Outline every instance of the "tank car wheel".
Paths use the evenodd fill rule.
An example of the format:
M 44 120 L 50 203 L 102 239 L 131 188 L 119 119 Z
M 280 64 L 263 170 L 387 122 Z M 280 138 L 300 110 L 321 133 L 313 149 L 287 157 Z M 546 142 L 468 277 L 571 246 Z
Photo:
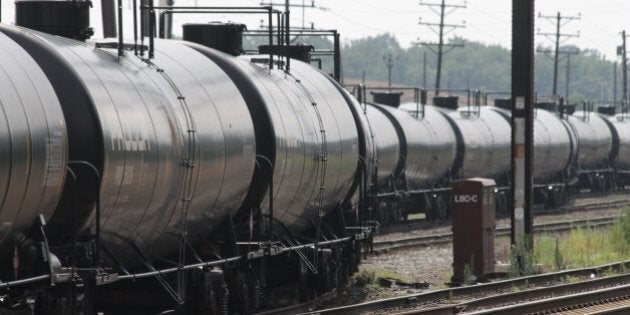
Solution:
M 438 195 L 432 199 L 432 208 L 435 213 L 435 219 L 438 220 L 445 220 L 448 216 L 448 208 L 447 204 L 442 195 Z
M 252 312 L 253 306 L 251 305 L 250 292 L 249 288 L 246 274 L 238 271 L 236 275 L 234 293 L 234 298 L 230 307 L 232 309 L 239 310 L 243 314 L 247 314 Z
M 298 282 L 299 302 L 305 302 L 309 301 L 312 295 L 311 293 L 313 289 L 310 284 L 311 280 L 308 269 L 303 261 L 299 261 L 298 276 Z
M 390 211 L 391 207 L 389 203 L 388 203 L 384 201 L 379 203 L 378 210 L 378 220 L 381 224 L 381 226 L 389 226 L 390 224 Z
M 332 284 L 331 280 L 332 276 L 332 272 L 334 272 L 331 261 L 330 259 L 321 259 L 319 269 L 317 276 L 318 289 L 318 293 L 322 294 L 327 292 L 332 289 Z

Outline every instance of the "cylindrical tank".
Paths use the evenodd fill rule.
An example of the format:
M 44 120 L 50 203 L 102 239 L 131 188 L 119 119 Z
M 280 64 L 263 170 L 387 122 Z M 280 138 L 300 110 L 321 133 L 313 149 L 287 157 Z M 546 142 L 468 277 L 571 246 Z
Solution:
M 630 119 L 628 119 L 627 114 L 618 114 L 614 115 L 601 115 L 608 124 L 611 130 L 613 138 L 613 146 L 611 151 L 610 160 L 615 162 L 613 163 L 617 170 L 626 171 L 630 170 Z
M 356 100 L 345 88 L 341 86 L 330 76 L 325 77 L 336 86 L 338 91 L 344 98 L 349 106 L 353 116 L 358 134 L 359 152 L 359 162 L 354 182 L 346 198 L 348 200 L 355 204 L 358 204 L 358 190 L 363 183 L 367 190 L 373 177 L 377 163 L 377 151 L 375 143 L 375 129 L 370 123 L 367 116 L 367 108 Z
M 377 185 L 379 190 L 388 185 L 390 179 L 397 175 L 396 172 L 401 170 L 402 166 L 399 167 L 401 150 L 401 144 L 397 130 L 392 121 L 384 114 L 382 110 L 377 108 L 379 105 L 369 104 L 366 109 L 367 118 L 374 131 L 374 141 L 377 154 Z
M 578 148 L 577 161 L 580 169 L 584 170 L 604 168 L 608 166 L 608 161 L 612 147 L 612 134 L 610 129 L 602 117 L 596 113 L 580 111 L 577 111 L 573 114 L 568 116 L 568 122 L 576 133 L 578 141 Z
M 269 211 L 268 188 L 267 180 L 270 176 L 269 162 L 273 167 L 273 203 L 274 217 L 290 229 L 297 231 L 310 229 L 318 214 L 326 215 L 346 197 L 355 178 L 359 160 L 359 143 L 356 125 L 352 112 L 342 93 L 324 74 L 307 64 L 297 61 L 291 63 L 291 73 L 287 74 L 283 71 L 269 70 L 267 63 L 258 63 L 254 61 L 266 56 L 245 56 L 234 59 L 215 51 L 203 50 L 205 54 L 223 68 L 237 84 L 245 96 L 254 120 L 260 167 L 253 182 L 264 183 L 262 187 L 253 187 L 252 191 L 260 192 L 251 202 L 261 203 L 264 212 Z M 198 50 L 202 50 L 199 45 L 189 44 Z
M 456 139 L 454 131 L 449 125 L 447 119 L 433 106 L 424 106 L 424 116 L 388 106 L 380 106 L 375 106 L 384 113 L 394 124 L 398 130 L 401 145 L 399 166 L 403 166 L 408 190 L 415 190 L 426 189 L 450 171 L 456 156 Z M 401 108 L 407 108 L 408 105 L 401 105 Z
M 89 15 L 92 4 L 90 0 L 15 0 L 15 6 L 16 14 L 15 19 L 16 25 L 41 31 L 47 33 L 83 41 L 89 38 L 93 35 L 93 31 L 90 25 L 90 20 Z
M 535 183 L 545 183 L 553 180 L 568 167 L 575 157 L 575 140 L 571 129 L 567 123 L 559 118 L 556 114 L 543 109 L 536 109 L 534 123 L 534 160 L 533 175 Z M 489 107 L 502 114 L 509 123 L 510 120 L 510 111 Z
M 511 145 L 511 127 L 504 117 L 494 110 L 486 107 L 481 107 L 472 109 L 464 108 L 452 111 L 444 110 L 455 129 L 458 139 L 458 157 L 455 163 L 454 172 L 459 178 L 482 177 L 497 179 L 505 176 L 510 169 Z
M 45 74 L 29 54 L 9 37 L 0 32 L 0 85 L 2 89 L 0 95 L 0 186 L 0 254 L 13 254 L 13 244 L 8 242 L 13 236 L 19 244 L 22 240 L 18 235 L 26 233 L 39 214 L 43 214 L 46 220 L 50 218 L 60 198 L 66 172 L 67 158 L 67 138 L 65 122 L 59 102 L 54 90 Z
M 85 161 L 94 165 L 100 173 L 100 184 L 94 181 L 94 174 L 82 165 L 73 165 L 77 178 L 77 184 L 67 183 L 62 203 L 51 220 L 49 230 L 60 234 L 72 232 L 72 222 L 80 222 L 86 229 L 94 224 L 94 193 L 100 186 L 102 243 L 121 260 L 129 263 L 139 256 L 130 243 L 135 244 L 150 257 L 161 256 L 176 251 L 181 233 L 187 231 L 190 241 L 207 234 L 220 224 L 226 216 L 237 211 L 249 188 L 254 169 L 255 153 L 253 125 L 245 103 L 238 90 L 223 71 L 200 53 L 181 44 L 163 41 L 156 43 L 156 57 L 150 66 L 135 57 L 116 59 L 113 51 L 105 51 L 67 39 L 3 25 L 0 29 L 27 48 L 50 78 L 59 98 L 67 121 L 71 160 Z

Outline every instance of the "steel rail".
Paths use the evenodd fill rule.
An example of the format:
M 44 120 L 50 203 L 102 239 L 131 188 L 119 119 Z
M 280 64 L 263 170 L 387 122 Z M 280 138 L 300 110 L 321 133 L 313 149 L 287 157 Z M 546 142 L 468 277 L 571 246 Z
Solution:
M 446 301 L 469 296 L 477 296 L 485 294 L 494 293 L 498 291 L 510 291 L 516 287 L 522 287 L 548 285 L 559 282 L 569 277 L 580 277 L 587 278 L 603 274 L 611 270 L 616 271 L 627 270 L 630 266 L 630 261 L 616 263 L 593 267 L 568 270 L 538 275 L 528 276 L 482 284 L 438 290 L 397 297 L 378 300 L 303 313 L 306 314 L 350 314 L 362 312 L 373 312 L 386 310 L 387 308 L 400 307 L 403 305 L 428 305 L 442 301 Z
M 452 233 L 443 233 L 390 240 L 378 240 L 373 242 L 374 251 L 379 251 L 431 245 L 446 244 L 452 241 Z M 612 225 L 617 217 L 605 217 L 599 218 L 576 220 L 538 224 L 534 226 L 535 233 L 546 233 L 553 232 L 555 233 L 567 231 L 579 227 L 599 228 Z M 510 227 L 499 227 L 495 229 L 495 236 L 502 236 L 510 234 Z

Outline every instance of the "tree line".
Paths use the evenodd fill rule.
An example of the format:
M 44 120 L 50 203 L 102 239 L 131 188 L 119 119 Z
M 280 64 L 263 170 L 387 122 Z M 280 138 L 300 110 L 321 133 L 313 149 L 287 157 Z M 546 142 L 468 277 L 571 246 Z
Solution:
M 392 73 L 392 84 L 431 88 L 435 86 L 436 64 L 436 55 L 426 47 L 420 46 L 402 47 L 393 34 L 381 34 L 348 41 L 342 45 L 342 75 L 344 80 L 356 82 L 364 79 L 369 82 L 378 82 L 384 86 L 387 81 L 387 68 L 382 56 L 391 53 L 395 62 Z M 450 42 L 464 45 L 464 47 L 453 49 L 443 57 L 441 89 L 479 89 L 485 92 L 509 92 L 511 84 L 511 55 L 509 49 L 498 45 L 482 43 L 454 37 Z M 621 99 L 621 66 L 617 72 L 617 89 L 614 82 L 615 61 L 607 59 L 597 50 L 580 50 L 579 55 L 571 55 L 568 63 L 566 57 L 559 62 L 557 95 L 564 96 L 566 91 L 566 70 L 569 63 L 569 102 L 574 103 L 585 101 L 607 102 Z M 553 57 L 542 53 L 535 53 L 535 90 L 538 95 L 551 95 L 553 82 Z M 294 43 L 312 44 L 316 49 L 325 50 L 332 49 L 332 42 L 327 38 L 304 37 L 295 39 Z M 332 58 L 322 57 L 322 67 L 325 72 L 332 73 Z M 259 42 L 245 39 L 244 45 L 251 49 Z M 565 51 L 577 51 L 578 47 L 566 46 L 560 48 Z M 549 50 L 551 47 L 538 47 L 538 50 Z M 426 74 L 423 60 L 426 53 Z

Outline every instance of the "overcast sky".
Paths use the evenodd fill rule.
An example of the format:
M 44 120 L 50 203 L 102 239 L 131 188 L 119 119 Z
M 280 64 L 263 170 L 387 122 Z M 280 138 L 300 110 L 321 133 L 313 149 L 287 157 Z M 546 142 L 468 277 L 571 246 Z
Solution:
M 312 21 L 317 28 L 338 29 L 344 41 L 362 37 L 384 33 L 393 33 L 405 48 L 418 41 L 437 41 L 437 35 L 427 27 L 418 24 L 420 18 L 425 22 L 437 23 L 440 17 L 428 7 L 419 5 L 420 1 L 427 3 L 438 3 L 442 0 L 315 0 L 315 8 L 306 8 L 304 23 L 309 26 Z M 615 47 L 621 43 L 620 32 L 624 29 L 630 30 L 630 0 L 537 0 L 536 5 L 536 14 L 555 16 L 559 11 L 564 16 L 580 16 L 580 19 L 571 21 L 563 20 L 562 33 L 571 34 L 580 33 L 580 37 L 567 39 L 565 44 L 574 44 L 581 48 L 591 48 L 599 50 L 610 59 L 615 59 Z M 465 24 L 466 28 L 454 29 L 448 36 L 461 36 L 470 40 L 509 47 L 511 35 L 511 0 L 446 0 L 447 4 L 466 4 L 466 8 L 456 9 L 446 17 L 446 24 Z M 180 15 L 175 21 L 178 25 L 182 20 L 206 21 L 215 20 L 224 21 L 228 20 L 244 22 L 251 29 L 259 28 L 261 17 L 230 15 L 198 16 L 188 16 Z M 176 5 L 241 6 L 260 5 L 260 0 L 175 0 Z M 13 23 L 13 1 L 2 0 L 2 21 Z M 542 32 L 555 33 L 555 21 L 536 18 L 536 28 Z M 94 0 L 93 25 L 100 37 L 100 0 Z M 302 9 L 292 8 L 291 25 L 302 26 Z M 552 45 L 552 41 L 544 36 L 537 36 L 536 42 L 545 45 Z M 123 0 L 126 11 L 130 9 L 131 0 Z M 291 0 L 291 4 L 302 4 L 303 0 Z M 176 26 L 175 32 L 181 33 Z M 309 5 L 311 0 L 304 0 Z

